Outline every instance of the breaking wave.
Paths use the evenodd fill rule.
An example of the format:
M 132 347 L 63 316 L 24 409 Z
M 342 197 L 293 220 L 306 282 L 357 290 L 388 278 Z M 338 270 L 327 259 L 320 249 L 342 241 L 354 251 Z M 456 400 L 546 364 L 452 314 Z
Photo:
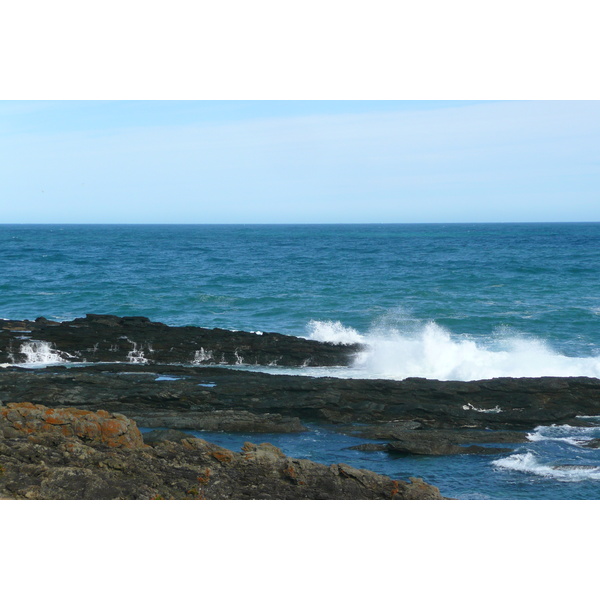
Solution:
M 588 480 L 600 480 L 600 467 L 592 465 L 552 465 L 542 463 L 534 453 L 530 452 L 520 454 L 514 454 L 507 457 L 493 461 L 492 464 L 497 467 L 504 470 L 515 471 L 558 480 L 563 481 L 572 482 Z
M 570 357 L 559 353 L 543 340 L 521 337 L 510 332 L 501 330 L 487 339 L 455 335 L 434 322 L 423 323 L 403 329 L 378 327 L 363 335 L 338 321 L 311 321 L 308 327 L 309 339 L 340 344 L 362 343 L 366 348 L 356 356 L 353 366 L 344 373 L 336 372 L 336 376 L 371 378 L 404 379 L 410 377 L 419 377 L 442 380 L 460 380 L 464 381 L 502 377 L 580 376 L 600 377 L 600 356 L 584 357 Z
M 552 425 L 548 426 L 537 426 L 532 433 L 527 434 L 528 440 L 534 442 L 549 441 L 558 442 L 562 442 L 576 446 L 595 438 L 600 437 L 600 427 L 577 427 L 569 425 Z

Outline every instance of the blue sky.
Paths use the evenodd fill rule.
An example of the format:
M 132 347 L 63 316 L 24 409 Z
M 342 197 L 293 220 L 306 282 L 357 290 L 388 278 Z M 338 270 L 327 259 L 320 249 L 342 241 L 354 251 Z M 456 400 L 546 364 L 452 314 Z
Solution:
M 0 221 L 4 223 L 326 223 L 600 221 L 600 102 L 554 101 L 495 102 L 339 101 L 175 101 L 27 102 L 0 101 Z

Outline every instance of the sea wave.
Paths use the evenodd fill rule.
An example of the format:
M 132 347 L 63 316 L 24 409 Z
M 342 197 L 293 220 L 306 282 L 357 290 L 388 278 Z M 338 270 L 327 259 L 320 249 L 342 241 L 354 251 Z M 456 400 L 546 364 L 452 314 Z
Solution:
M 600 480 L 600 467 L 592 465 L 554 465 L 542 463 L 534 453 L 530 452 L 511 454 L 510 456 L 493 461 L 492 465 L 501 469 L 509 471 L 515 471 L 567 482 L 573 482 L 589 480 Z
M 442 380 L 460 380 L 464 381 L 504 377 L 576 376 L 600 377 L 600 356 L 584 357 L 572 357 L 561 354 L 552 348 L 546 341 L 531 337 L 525 338 L 506 330 L 499 330 L 487 338 L 476 338 L 453 334 L 435 322 L 415 323 L 405 328 L 377 326 L 364 335 L 338 321 L 311 321 L 308 326 L 308 338 L 320 341 L 338 343 L 362 343 L 365 349 L 358 353 L 352 367 L 346 370 L 344 374 L 349 377 L 403 379 L 410 377 L 419 377 Z
M 568 425 L 552 425 L 548 426 L 537 426 L 532 433 L 527 434 L 528 440 L 534 442 L 546 441 L 561 442 L 577 446 L 590 440 L 595 438 L 600 437 L 600 427 L 579 427 Z

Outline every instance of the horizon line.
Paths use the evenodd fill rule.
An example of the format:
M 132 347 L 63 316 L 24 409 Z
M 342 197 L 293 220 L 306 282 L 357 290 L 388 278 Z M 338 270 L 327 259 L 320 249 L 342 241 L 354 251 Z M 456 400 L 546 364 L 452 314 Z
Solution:
M 25 226 L 29 225 L 38 226 L 151 226 L 323 226 L 334 225 L 339 226 L 368 225 L 478 225 L 543 224 L 598 224 L 600 220 L 569 221 L 558 220 L 554 221 L 441 221 L 381 222 L 288 222 L 266 223 L 262 222 L 236 223 L 219 222 L 215 223 L 170 223 L 148 222 L 144 223 L 122 222 L 117 223 L 105 222 L 79 222 L 75 223 L 53 222 L 22 222 L 0 223 L 0 226 Z

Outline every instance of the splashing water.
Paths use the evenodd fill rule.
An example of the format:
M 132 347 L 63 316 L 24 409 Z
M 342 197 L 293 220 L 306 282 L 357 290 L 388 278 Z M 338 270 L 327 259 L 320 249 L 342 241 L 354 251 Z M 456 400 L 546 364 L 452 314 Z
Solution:
M 561 442 L 577 446 L 594 438 L 600 437 L 600 427 L 577 427 L 569 425 L 550 425 L 548 426 L 538 426 L 531 433 L 527 434 L 527 439 L 532 442 L 539 442 L 548 441 Z
M 196 365 L 205 363 L 210 362 L 214 360 L 213 353 L 212 351 L 205 351 L 203 347 L 201 347 L 200 350 L 195 351 L 194 357 L 192 361 L 192 364 Z
M 600 467 L 592 465 L 552 465 L 542 463 L 534 453 L 530 452 L 520 454 L 514 454 L 505 458 L 499 459 L 492 462 L 493 465 L 501 469 L 509 471 L 514 471 L 567 482 L 575 482 L 587 480 L 600 480 Z
M 434 322 L 429 322 L 405 331 L 394 328 L 377 328 L 364 335 L 338 322 L 325 322 L 311 321 L 309 325 L 309 338 L 336 343 L 362 343 L 366 348 L 356 356 L 353 367 L 343 372 L 337 370 L 334 376 L 370 378 L 404 379 L 410 377 L 420 377 L 442 380 L 460 380 L 464 381 L 502 377 L 580 376 L 600 377 L 600 356 L 588 357 L 569 357 L 558 353 L 542 340 L 519 337 L 506 331 L 502 331 L 488 339 L 477 340 L 454 335 Z
M 51 344 L 47 342 L 31 340 L 23 343 L 20 348 L 20 352 L 25 355 L 26 359 L 24 364 L 29 365 L 43 365 L 61 363 L 67 362 L 59 352 L 52 348 Z
M 343 325 L 340 321 L 321 321 L 311 320 L 308 325 L 309 339 L 324 342 L 329 342 L 337 344 L 345 344 L 364 343 L 365 338 L 354 329 Z
M 149 360 L 144 355 L 143 347 L 138 348 L 137 343 L 129 340 L 132 345 L 132 349 L 128 352 L 127 357 L 127 361 L 133 364 L 148 364 Z M 152 352 L 151 346 L 148 346 L 148 351 Z

